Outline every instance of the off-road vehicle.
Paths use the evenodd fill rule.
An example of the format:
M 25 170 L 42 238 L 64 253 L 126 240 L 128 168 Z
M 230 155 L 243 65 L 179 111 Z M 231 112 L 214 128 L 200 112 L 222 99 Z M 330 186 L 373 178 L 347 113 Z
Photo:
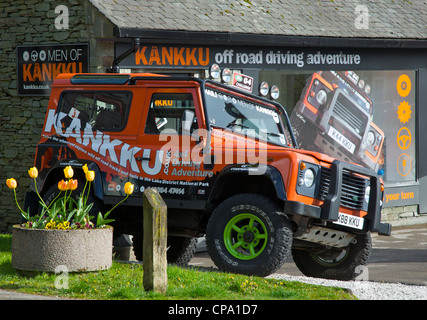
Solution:
M 380 214 L 383 186 L 376 172 L 357 165 L 337 160 L 323 154 L 298 149 L 286 111 L 280 104 L 211 80 L 188 77 L 173 77 L 150 74 L 62 74 L 57 77 L 53 84 L 40 142 L 36 148 L 35 165 L 40 170 L 37 185 L 47 204 L 55 198 L 64 166 L 72 166 L 76 176 L 84 181 L 83 164 L 96 172 L 90 201 L 94 202 L 93 210 L 104 210 L 124 198 L 124 184 L 129 181 L 135 185 L 134 191 L 123 206 L 112 213 L 114 233 L 132 235 L 137 258 L 142 258 L 142 194 L 147 187 L 157 188 L 168 207 L 168 260 L 174 263 L 187 263 L 194 252 L 194 238 L 205 235 L 208 251 L 212 260 L 222 270 L 243 274 L 265 276 L 277 270 L 291 253 L 297 266 L 305 275 L 339 279 L 352 279 L 362 271 L 371 250 L 370 231 L 385 235 L 390 234 L 390 225 L 381 223 Z M 27 206 L 36 210 L 33 191 L 27 194 Z
M 373 102 L 369 95 L 371 90 L 370 86 L 353 71 L 320 71 L 315 73 L 307 79 L 305 87 L 291 117 L 291 121 L 296 132 L 297 140 L 300 148 L 323 152 L 342 160 L 356 163 L 375 170 L 378 169 L 384 141 L 384 132 L 372 121 L 373 115 Z M 311 131 L 310 135 L 304 134 Z

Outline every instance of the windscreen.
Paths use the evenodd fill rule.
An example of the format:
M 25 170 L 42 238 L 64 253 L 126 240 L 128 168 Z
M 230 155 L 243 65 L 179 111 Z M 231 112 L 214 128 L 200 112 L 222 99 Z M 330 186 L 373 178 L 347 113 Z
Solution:
M 247 99 L 242 98 L 241 96 L 214 88 L 205 87 L 205 97 L 208 120 L 211 126 L 228 130 L 261 140 L 281 145 L 287 145 L 287 138 L 284 123 L 284 117 L 281 111 L 272 106 L 260 103 Z

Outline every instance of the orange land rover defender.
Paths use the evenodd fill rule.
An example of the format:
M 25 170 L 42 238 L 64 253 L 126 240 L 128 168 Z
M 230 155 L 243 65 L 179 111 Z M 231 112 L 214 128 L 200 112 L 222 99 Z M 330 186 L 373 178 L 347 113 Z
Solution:
M 384 132 L 372 121 L 373 111 L 373 102 L 369 96 L 370 86 L 353 71 L 318 71 L 308 78 L 300 100 L 297 104 L 291 118 L 296 133 L 299 146 L 306 149 L 322 151 L 339 159 L 359 164 L 375 170 L 378 169 L 384 138 Z M 312 135 L 299 134 L 299 131 L 304 132 L 312 131 Z
M 390 235 L 390 225 L 382 223 L 380 213 L 383 189 L 380 179 L 375 171 L 353 164 L 333 159 L 323 154 L 298 149 L 285 109 L 277 103 L 213 81 L 187 77 L 172 77 L 150 74 L 62 74 L 57 77 L 53 84 L 40 142 L 36 148 L 35 165 L 40 170 L 37 185 L 47 205 L 56 198 L 58 181 L 62 179 L 62 171 L 65 166 L 72 166 L 76 176 L 84 181 L 83 164 L 96 171 L 90 200 L 94 205 L 91 210 L 104 210 L 124 198 L 124 184 L 129 181 L 135 185 L 134 191 L 125 204 L 111 214 L 115 233 L 132 235 L 136 258 L 142 259 L 142 195 L 145 188 L 157 188 L 168 206 L 168 259 L 171 263 L 186 264 L 195 251 L 195 237 L 206 235 L 207 248 L 211 258 L 220 269 L 241 274 L 265 276 L 277 270 L 291 253 L 297 266 L 305 275 L 338 279 L 352 279 L 361 273 L 368 260 L 371 249 L 370 231 Z M 34 213 L 38 211 L 35 193 L 31 190 L 26 196 L 26 206 Z

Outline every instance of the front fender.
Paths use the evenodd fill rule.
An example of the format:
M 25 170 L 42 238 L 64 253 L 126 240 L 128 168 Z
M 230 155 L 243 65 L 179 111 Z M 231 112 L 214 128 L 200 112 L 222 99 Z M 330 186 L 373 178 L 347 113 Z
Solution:
M 223 186 L 223 182 L 227 180 L 231 176 L 236 176 L 244 174 L 254 179 L 261 176 L 265 177 L 271 184 L 276 194 L 276 198 L 282 201 L 287 200 L 287 197 L 284 182 L 282 176 L 278 170 L 274 167 L 266 165 L 264 166 L 255 166 L 248 164 L 236 164 L 225 167 L 221 172 L 217 178 L 213 186 L 209 199 L 209 203 L 219 195 Z

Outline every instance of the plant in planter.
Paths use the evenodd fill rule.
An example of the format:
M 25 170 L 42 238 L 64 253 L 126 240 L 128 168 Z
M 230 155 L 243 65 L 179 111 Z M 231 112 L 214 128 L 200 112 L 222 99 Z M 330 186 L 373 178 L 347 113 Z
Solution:
M 72 167 L 68 166 L 63 169 L 65 178 L 58 182 L 59 193 L 48 205 L 37 191 L 41 210 L 40 214 L 32 216 L 21 208 L 17 200 L 16 193 L 17 183 L 15 179 L 11 178 L 6 181 L 7 186 L 13 190 L 16 204 L 26 222 L 19 225 L 14 225 L 12 233 L 12 267 L 22 270 L 39 271 L 54 271 L 57 266 L 65 265 L 69 271 L 90 271 L 110 268 L 112 263 L 112 228 L 107 225 L 115 220 L 107 218 L 115 208 L 127 199 L 129 195 L 133 193 L 134 186 L 128 181 L 125 186 L 126 197 L 103 215 L 100 211 L 96 218 L 95 225 L 92 221 L 94 217 L 89 215 L 94 203 L 87 203 L 91 185 L 95 177 L 94 171 L 90 171 L 85 164 L 83 168 L 87 182 L 78 198 L 72 197 L 78 186 L 78 181 L 73 178 L 74 173 Z M 38 172 L 34 166 L 28 172 L 35 184 Z

